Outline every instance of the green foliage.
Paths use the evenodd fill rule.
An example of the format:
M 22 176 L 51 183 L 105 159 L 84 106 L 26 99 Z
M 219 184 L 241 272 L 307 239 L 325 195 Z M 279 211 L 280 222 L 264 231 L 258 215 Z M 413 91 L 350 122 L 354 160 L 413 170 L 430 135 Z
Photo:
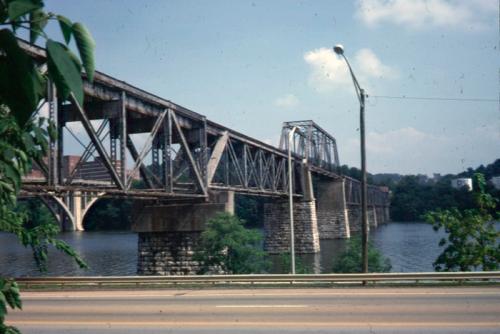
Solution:
M 245 221 L 247 226 L 263 226 L 263 207 L 267 199 L 263 197 L 235 194 L 235 214 L 240 218 Z
M 17 236 L 21 243 L 32 248 L 39 268 L 44 271 L 47 257 L 47 249 L 49 245 L 73 257 L 80 266 L 86 266 L 80 257 L 65 243 L 55 238 L 60 229 L 49 218 L 37 203 L 34 207 L 16 209 L 17 199 L 21 186 L 21 178 L 30 170 L 32 161 L 41 161 L 47 152 L 48 136 L 55 136 L 53 126 L 41 118 L 35 121 L 33 114 L 45 97 L 47 82 L 52 81 L 57 86 L 60 101 L 66 100 L 70 95 L 74 95 L 77 102 L 83 105 L 83 86 L 81 78 L 81 61 L 66 47 L 73 35 L 88 78 L 92 81 L 94 69 L 94 43 L 87 30 L 79 23 L 71 24 L 71 29 L 67 29 L 68 19 L 44 11 L 42 0 L 1 0 L 0 5 L 0 53 L 0 231 L 11 233 Z M 20 333 L 17 329 L 4 324 L 7 307 L 20 308 L 19 291 L 15 282 L 0 278 L 0 333 Z M 19 29 L 28 30 L 31 44 L 42 36 L 46 41 L 48 67 L 46 71 L 43 66 L 37 67 L 33 59 L 19 46 L 16 34 Z M 59 21 L 66 45 L 50 39 L 44 30 L 50 20 Z
M 125 230 L 130 229 L 131 223 L 131 217 L 130 219 L 132 203 L 130 200 L 105 198 L 97 201 L 90 209 L 85 218 L 84 223 L 85 230 Z
M 398 221 L 420 221 L 427 211 L 439 209 L 449 209 L 455 207 L 462 209 L 468 209 L 474 207 L 473 194 L 466 189 L 455 189 L 451 187 L 451 176 L 444 178 L 436 183 L 428 183 L 422 182 L 418 176 L 404 176 L 394 188 L 391 200 L 391 219 Z
M 5 317 L 8 312 L 7 305 L 13 309 L 22 309 L 22 303 L 20 297 L 19 287 L 15 281 L 10 279 L 5 279 L 0 277 L 0 334 L 19 334 L 20 332 L 18 329 L 12 326 L 8 326 L 4 324 Z
M 351 239 L 347 240 L 346 247 L 340 256 L 336 261 L 333 268 L 333 272 L 340 273 L 362 273 L 362 245 L 360 237 L 356 237 Z M 384 259 L 382 255 L 373 245 L 369 244 L 368 251 L 368 272 L 389 272 L 391 268 L 390 260 L 386 258 Z
M 81 76 L 81 64 L 70 53 L 71 51 L 63 44 L 49 39 L 46 44 L 48 60 L 48 67 L 50 71 L 55 79 L 55 83 L 58 89 L 61 93 L 63 99 L 67 99 L 72 91 L 73 92 L 79 104 L 83 106 L 83 91 L 81 88 L 83 84 Z
M 80 268 L 89 268 L 84 260 L 65 242 L 56 238 L 61 231 L 54 217 L 44 203 L 38 199 L 30 199 L 19 204 L 16 211 L 20 212 L 23 217 L 23 231 L 20 240 L 23 245 L 32 249 L 35 261 L 40 271 L 45 272 L 47 269 L 48 250 L 50 245 L 60 251 L 73 258 Z
M 240 274 L 259 273 L 268 265 L 264 259 L 265 253 L 260 250 L 262 237 L 258 231 L 246 229 L 243 222 L 235 216 L 225 213 L 221 213 L 207 222 L 206 230 L 201 235 L 198 248 L 195 253 L 194 257 L 195 261 L 199 261 L 201 265 L 200 273 L 203 274 L 215 271 L 221 271 L 228 274 Z
M 0 26 L 11 26 L 11 29 L 5 28 L 0 30 L 0 98 L 0 104 L 6 105 L 18 121 L 21 128 L 26 123 L 44 95 L 47 79 L 51 80 L 56 84 L 61 100 L 67 100 L 72 92 L 79 104 L 83 106 L 83 87 L 81 76 L 82 63 L 89 80 L 92 81 L 95 69 L 94 53 L 95 43 L 87 29 L 80 23 L 73 23 L 65 17 L 51 13 L 46 13 L 43 9 L 43 2 L 36 0 L 16 0 L 12 1 L 0 2 Z M 19 47 L 15 34 L 18 29 L 27 29 L 30 33 L 30 41 L 34 44 L 40 35 L 46 39 L 48 71 L 43 74 L 35 65 L 34 60 Z M 51 19 L 58 22 L 63 35 L 65 44 L 52 40 L 45 34 L 44 28 Z M 78 58 L 68 47 L 72 35 L 74 37 L 82 62 Z
M 459 210 L 455 208 L 447 210 L 438 210 L 427 213 L 425 217 L 427 222 L 431 223 L 436 231 L 443 229 L 447 234 L 447 238 L 441 238 L 439 245 L 445 249 L 438 257 L 434 263 L 434 266 L 437 271 L 452 271 L 487 270 L 498 270 L 500 262 L 500 246 L 499 239 L 500 233 L 496 231 L 493 218 L 492 212 L 496 206 L 498 200 L 485 191 L 486 187 L 486 183 L 483 175 L 478 173 L 474 175 L 475 188 L 473 196 L 476 205 L 475 209 Z
M 290 274 L 291 274 L 291 256 L 290 252 L 286 253 L 283 253 L 279 255 L 278 263 L 278 267 L 283 269 L 285 273 Z M 296 274 L 311 274 L 312 270 L 309 269 L 299 257 L 295 256 L 295 270 Z
M 75 39 L 83 64 L 89 80 L 93 82 L 93 76 L 95 69 L 94 57 L 95 43 L 90 33 L 84 25 L 80 23 L 76 23 L 72 25 L 72 33 Z

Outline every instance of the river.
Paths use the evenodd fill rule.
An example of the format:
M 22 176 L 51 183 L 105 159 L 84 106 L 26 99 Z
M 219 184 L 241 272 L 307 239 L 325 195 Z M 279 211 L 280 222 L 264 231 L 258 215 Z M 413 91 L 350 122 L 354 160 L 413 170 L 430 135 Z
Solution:
M 131 275 L 136 275 L 137 247 L 137 234 L 130 232 L 70 232 L 61 234 L 60 238 L 68 243 L 86 260 L 90 267 L 86 270 L 79 269 L 70 258 L 53 249 L 49 250 L 48 272 L 44 275 L 56 276 Z M 432 264 L 441 251 L 438 242 L 444 236 L 444 232 L 435 232 L 430 225 L 418 222 L 414 223 L 406 223 L 392 222 L 381 226 L 371 231 L 370 238 L 376 248 L 386 257 L 390 259 L 393 272 L 418 272 L 433 271 Z M 34 263 L 30 250 L 21 246 L 14 236 L 0 232 L 0 276 L 41 276 Z M 334 261 L 345 245 L 345 240 L 322 240 L 321 245 L 321 253 L 316 255 L 308 255 L 300 256 L 301 260 L 307 267 L 314 268 L 316 272 L 330 272 Z M 275 267 L 274 272 L 280 271 Z

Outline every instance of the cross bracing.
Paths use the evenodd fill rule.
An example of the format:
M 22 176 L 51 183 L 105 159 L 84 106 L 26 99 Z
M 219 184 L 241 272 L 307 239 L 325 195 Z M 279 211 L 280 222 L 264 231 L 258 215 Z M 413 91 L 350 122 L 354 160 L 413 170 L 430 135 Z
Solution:
M 25 194 L 62 194 L 76 191 L 97 193 L 109 196 L 131 196 L 141 198 L 167 198 L 171 199 L 196 198 L 207 198 L 210 190 L 228 190 L 265 196 L 284 196 L 288 194 L 288 141 L 284 140 L 278 148 L 211 121 L 202 115 L 100 72 L 96 72 L 92 83 L 84 79 L 84 103 L 80 106 L 72 96 L 69 101 L 58 101 L 55 89 L 49 82 L 45 102 L 49 111 L 48 116 L 57 129 L 58 137 L 50 142 L 49 157 L 36 163 L 45 177 L 35 180 L 25 180 L 23 188 Z M 321 177 L 339 178 L 337 171 L 339 164 L 336 141 L 333 137 L 312 121 L 286 122 L 282 130 L 282 138 L 286 137 L 289 130 L 294 126 L 298 128 L 292 151 L 293 194 L 297 196 L 304 194 L 299 176 L 306 170 Z M 63 160 L 67 147 L 64 134 L 72 135 L 83 148 L 78 160 L 67 175 L 62 172 Z M 93 158 L 108 175 L 106 181 L 81 178 L 82 168 Z M 46 62 L 45 51 L 41 48 L 20 41 L 21 46 L 30 53 L 41 67 Z M 72 131 L 71 124 L 79 124 L 80 132 Z M 352 186 L 352 193 L 356 192 L 356 186 Z M 357 196 L 353 195 L 352 200 L 356 202 Z

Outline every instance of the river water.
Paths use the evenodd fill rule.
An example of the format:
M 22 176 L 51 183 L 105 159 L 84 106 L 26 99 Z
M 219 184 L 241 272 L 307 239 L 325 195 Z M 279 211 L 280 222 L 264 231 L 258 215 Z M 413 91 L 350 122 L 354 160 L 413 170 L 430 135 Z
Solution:
M 47 275 L 53 276 L 132 275 L 136 275 L 137 249 L 137 234 L 130 232 L 70 232 L 61 234 L 60 238 L 70 244 L 89 264 L 90 269 L 86 270 L 79 269 L 70 258 L 52 249 L 49 252 L 48 271 Z M 433 271 L 432 264 L 441 251 L 438 242 L 445 234 L 441 232 L 435 232 L 430 225 L 418 222 L 412 223 L 404 223 L 392 222 L 378 227 L 370 232 L 370 239 L 378 250 L 391 261 L 393 272 L 418 272 Z M 41 276 L 34 263 L 30 250 L 22 247 L 13 235 L 0 233 L 0 275 L 20 277 L 25 276 Z M 336 258 L 346 243 L 342 240 L 322 240 L 321 245 L 321 253 L 316 255 L 308 255 L 300 256 L 303 264 L 317 272 L 330 272 Z M 280 272 L 276 265 L 272 271 Z

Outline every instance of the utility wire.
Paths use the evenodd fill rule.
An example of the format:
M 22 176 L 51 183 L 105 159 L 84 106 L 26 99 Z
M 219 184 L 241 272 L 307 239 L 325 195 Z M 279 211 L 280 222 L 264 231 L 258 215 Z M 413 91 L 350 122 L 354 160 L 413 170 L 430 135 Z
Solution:
M 428 97 L 402 96 L 397 96 L 375 95 L 369 95 L 368 97 L 380 98 L 389 99 L 413 100 L 420 100 L 443 101 L 453 101 L 476 102 L 499 102 L 499 99 L 476 98 L 458 98 L 436 97 Z

